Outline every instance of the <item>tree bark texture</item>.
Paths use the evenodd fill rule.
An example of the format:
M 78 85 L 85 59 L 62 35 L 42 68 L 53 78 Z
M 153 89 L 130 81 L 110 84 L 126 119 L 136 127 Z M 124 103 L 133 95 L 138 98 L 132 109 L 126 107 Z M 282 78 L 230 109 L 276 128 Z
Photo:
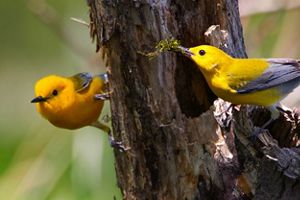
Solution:
M 205 43 L 218 46 L 234 57 L 246 57 L 237 0 L 175 0 L 171 1 L 143 0 L 109 0 L 89 0 L 91 23 L 91 36 L 97 40 L 97 51 L 100 47 L 106 59 L 110 78 L 112 121 L 115 138 L 132 148 L 124 154 L 115 150 L 117 180 L 125 199 L 293 199 L 300 198 L 299 173 L 299 149 L 290 147 L 296 144 L 295 135 L 299 127 L 294 112 L 288 111 L 290 122 L 283 116 L 270 127 L 273 136 L 282 132 L 288 137 L 278 142 L 267 134 L 261 134 L 267 138 L 260 137 L 258 141 L 253 142 L 247 137 L 256 130 L 250 118 L 258 125 L 269 118 L 269 114 L 262 109 L 246 106 L 231 108 L 229 104 L 220 100 L 213 102 L 216 98 L 209 89 L 203 77 L 190 60 L 174 53 L 164 53 L 151 60 L 137 53 L 151 51 L 160 40 L 170 37 L 179 39 L 183 46 L 190 47 Z

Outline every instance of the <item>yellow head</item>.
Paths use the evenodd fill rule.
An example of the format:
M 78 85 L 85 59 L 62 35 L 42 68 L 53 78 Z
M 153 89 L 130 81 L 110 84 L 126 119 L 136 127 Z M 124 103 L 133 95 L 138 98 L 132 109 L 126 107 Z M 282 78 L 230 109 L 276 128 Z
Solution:
M 71 80 L 62 77 L 51 75 L 41 79 L 36 83 L 35 88 L 35 98 L 30 102 L 36 103 L 38 111 L 47 119 L 51 118 L 51 116 L 56 114 L 72 105 L 74 100 L 74 95 L 75 93 L 74 86 Z
M 195 47 L 189 48 L 185 48 L 181 47 L 183 54 L 193 60 L 197 65 L 200 70 L 204 72 L 209 72 L 225 64 L 227 64 L 231 61 L 232 57 L 231 57 L 227 54 L 221 50 L 213 46 L 205 45 L 201 45 Z

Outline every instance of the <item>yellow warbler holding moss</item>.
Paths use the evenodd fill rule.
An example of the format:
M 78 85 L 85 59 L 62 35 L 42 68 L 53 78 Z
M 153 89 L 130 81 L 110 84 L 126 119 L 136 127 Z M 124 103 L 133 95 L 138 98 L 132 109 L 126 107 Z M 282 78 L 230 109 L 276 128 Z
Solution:
M 211 90 L 219 97 L 234 104 L 246 104 L 266 106 L 271 111 L 273 120 L 279 117 L 279 113 L 276 108 L 281 100 L 294 90 L 300 84 L 300 66 L 298 60 L 282 58 L 262 59 L 257 59 L 247 58 L 243 59 L 231 57 L 223 51 L 215 47 L 207 45 L 202 45 L 190 48 L 178 47 L 179 51 L 195 62 L 198 68 L 204 76 Z M 272 120 L 271 118 L 263 127 L 267 126 Z

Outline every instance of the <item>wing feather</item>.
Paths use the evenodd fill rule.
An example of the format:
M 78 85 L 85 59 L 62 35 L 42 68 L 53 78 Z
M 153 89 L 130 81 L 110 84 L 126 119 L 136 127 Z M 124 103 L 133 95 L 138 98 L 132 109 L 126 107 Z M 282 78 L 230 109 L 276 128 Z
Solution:
M 102 79 L 105 84 L 107 84 L 109 82 L 108 79 L 108 74 L 106 73 L 101 74 L 97 75 Z
M 251 93 L 257 91 L 265 90 L 273 87 L 280 86 L 283 84 L 291 82 L 295 83 L 296 79 L 300 79 L 300 67 L 299 62 L 298 60 L 288 59 L 284 59 L 278 58 L 280 59 L 268 59 L 267 61 L 269 62 L 270 66 L 265 70 L 261 76 L 249 82 L 245 85 L 237 90 L 238 93 L 242 94 Z M 294 88 L 290 88 L 292 91 L 296 86 L 297 88 L 297 84 L 289 84 Z
M 69 77 L 72 81 L 74 83 L 74 87 L 77 92 L 79 92 L 87 88 L 90 84 L 93 78 L 91 74 L 86 72 L 82 72 L 84 73 L 79 73 L 71 77 Z

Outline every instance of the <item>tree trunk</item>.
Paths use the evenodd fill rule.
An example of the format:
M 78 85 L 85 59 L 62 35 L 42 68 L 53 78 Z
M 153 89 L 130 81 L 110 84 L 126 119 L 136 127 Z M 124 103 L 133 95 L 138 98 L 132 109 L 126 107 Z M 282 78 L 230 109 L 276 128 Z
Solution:
M 110 74 L 110 78 L 112 121 L 115 138 L 132 148 L 124 153 L 115 151 L 117 177 L 124 199 L 281 199 L 300 199 L 299 176 L 299 150 L 295 148 L 280 148 L 272 138 L 265 134 L 265 140 L 260 136 L 260 141 L 249 141 L 247 137 L 253 133 L 254 127 L 248 116 L 252 117 L 254 123 L 267 120 L 270 116 L 264 110 L 246 106 L 233 108 L 228 108 L 229 104 L 221 100 L 215 101 L 214 110 L 212 104 L 216 98 L 209 89 L 204 79 L 193 63 L 187 59 L 174 53 L 165 53 L 151 60 L 137 53 L 152 51 L 157 42 L 168 37 L 179 39 L 183 45 L 188 47 L 206 43 L 220 47 L 234 57 L 246 57 L 239 16 L 237 0 L 200 0 L 196 1 L 184 0 L 165 1 L 147 0 L 124 1 L 89 0 L 91 23 L 91 33 L 97 42 L 97 51 L 101 46 Z M 280 146 L 290 147 L 296 144 L 295 134 L 299 128 L 294 112 L 286 111 L 289 116 L 281 117 L 276 123 L 285 122 L 278 126 L 274 122 L 270 130 L 274 136 L 281 132 L 288 138 L 279 141 Z

